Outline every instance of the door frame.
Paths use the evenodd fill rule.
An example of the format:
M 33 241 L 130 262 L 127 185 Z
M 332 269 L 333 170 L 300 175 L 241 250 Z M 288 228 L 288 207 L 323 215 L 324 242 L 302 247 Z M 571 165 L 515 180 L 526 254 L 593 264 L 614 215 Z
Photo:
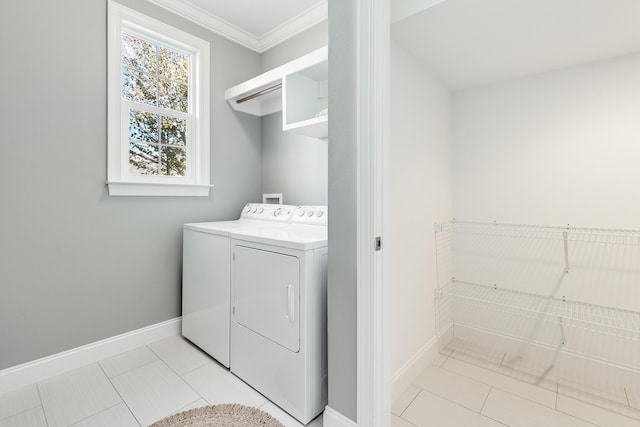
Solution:
M 364 427 L 386 427 L 390 425 L 390 377 L 387 353 L 387 307 L 382 271 L 383 251 L 375 251 L 375 238 L 383 235 L 382 224 L 383 214 L 383 152 L 389 140 L 389 67 L 390 45 L 390 0 L 358 0 L 358 105 L 357 144 L 358 148 L 357 195 L 357 335 L 357 425 Z

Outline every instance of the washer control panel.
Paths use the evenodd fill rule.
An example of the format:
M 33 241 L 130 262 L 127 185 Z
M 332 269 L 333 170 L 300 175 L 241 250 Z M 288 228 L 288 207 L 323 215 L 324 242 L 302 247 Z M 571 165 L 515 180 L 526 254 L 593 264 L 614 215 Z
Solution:
M 298 206 L 296 210 L 293 215 L 291 222 L 295 224 L 318 225 L 327 226 L 328 222 L 327 220 L 327 216 L 328 211 L 327 206 Z
M 285 223 L 289 223 L 297 207 L 290 205 L 267 204 L 249 203 L 242 209 L 241 218 L 246 219 L 255 219 Z

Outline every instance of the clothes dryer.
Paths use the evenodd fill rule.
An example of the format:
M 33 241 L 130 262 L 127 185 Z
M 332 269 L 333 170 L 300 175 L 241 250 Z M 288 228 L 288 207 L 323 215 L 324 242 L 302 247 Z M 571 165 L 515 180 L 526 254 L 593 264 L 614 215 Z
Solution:
M 231 266 L 231 348 L 230 361 L 231 371 L 305 425 L 323 411 L 327 401 L 326 300 L 328 247 L 327 249 L 327 207 L 305 206 L 296 208 L 289 226 L 278 228 L 261 228 L 243 235 L 231 234 L 232 261 Z
M 184 224 L 183 231 L 182 329 L 182 335 L 225 366 L 230 367 L 229 353 L 230 339 L 230 280 L 231 256 L 230 235 L 240 236 L 253 233 L 257 230 L 264 229 L 274 230 L 289 225 L 296 207 L 287 205 L 247 204 L 243 209 L 238 220 Z

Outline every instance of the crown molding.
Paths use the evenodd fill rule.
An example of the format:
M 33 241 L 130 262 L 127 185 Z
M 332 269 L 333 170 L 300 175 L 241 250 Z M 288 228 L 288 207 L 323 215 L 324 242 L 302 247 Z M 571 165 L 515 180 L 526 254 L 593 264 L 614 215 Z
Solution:
M 328 19 L 328 0 L 323 1 L 294 17 L 262 36 L 259 40 L 261 50 L 259 52 L 261 53 L 312 27 Z
M 278 27 L 262 36 L 258 37 L 227 21 L 214 15 L 187 1 L 181 0 L 147 0 L 150 2 L 197 24 L 217 34 L 259 53 L 263 52 L 323 21 L 328 18 L 328 4 L 326 0 L 289 20 Z

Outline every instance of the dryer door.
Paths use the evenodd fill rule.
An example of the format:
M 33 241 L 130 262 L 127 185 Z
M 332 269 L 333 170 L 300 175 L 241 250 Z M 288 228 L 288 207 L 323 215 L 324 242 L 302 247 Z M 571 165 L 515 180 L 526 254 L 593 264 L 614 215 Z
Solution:
M 234 250 L 233 273 L 234 319 L 237 323 L 294 352 L 298 352 L 300 347 L 299 331 L 300 263 L 297 257 L 243 246 L 236 246 Z

